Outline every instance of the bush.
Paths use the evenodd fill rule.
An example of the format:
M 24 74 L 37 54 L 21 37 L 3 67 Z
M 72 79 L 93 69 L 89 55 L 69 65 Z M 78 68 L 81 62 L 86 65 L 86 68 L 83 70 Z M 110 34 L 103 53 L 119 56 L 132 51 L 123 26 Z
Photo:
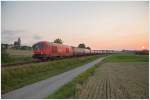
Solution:
M 1 59 L 2 63 L 5 63 L 10 61 L 11 59 L 8 53 L 7 53 L 6 49 L 1 49 Z

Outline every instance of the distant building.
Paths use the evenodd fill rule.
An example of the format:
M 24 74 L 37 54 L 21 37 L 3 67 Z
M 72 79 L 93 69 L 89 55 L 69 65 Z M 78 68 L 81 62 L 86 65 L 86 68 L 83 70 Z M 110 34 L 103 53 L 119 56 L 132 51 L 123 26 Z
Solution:
M 15 42 L 12 44 L 10 44 L 2 43 L 1 46 L 2 49 L 13 49 L 26 50 L 31 50 L 33 48 L 30 46 L 21 45 L 21 39 L 19 37 L 17 41 L 13 41 Z
M 8 48 L 8 44 L 3 44 L 2 42 L 1 47 L 3 49 L 7 49 Z
M 7 49 L 15 47 L 12 45 L 14 44 L 6 44 L 2 43 L 1 46 L 2 49 Z
M 18 38 L 18 41 L 14 41 L 14 47 L 16 48 L 20 48 L 21 46 L 21 40 L 22 39 Z

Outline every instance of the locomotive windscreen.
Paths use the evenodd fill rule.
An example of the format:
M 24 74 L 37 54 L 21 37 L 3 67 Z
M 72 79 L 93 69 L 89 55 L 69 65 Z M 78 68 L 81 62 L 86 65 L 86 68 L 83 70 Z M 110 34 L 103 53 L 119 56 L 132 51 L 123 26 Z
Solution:
M 38 43 L 34 45 L 33 46 L 33 50 L 39 50 L 44 48 L 44 44 L 42 43 Z

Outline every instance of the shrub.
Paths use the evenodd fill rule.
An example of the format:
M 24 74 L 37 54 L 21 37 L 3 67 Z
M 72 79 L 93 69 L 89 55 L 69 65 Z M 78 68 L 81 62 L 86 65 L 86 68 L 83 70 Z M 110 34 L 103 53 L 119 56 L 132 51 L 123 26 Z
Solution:
M 7 53 L 6 49 L 1 49 L 1 59 L 2 63 L 5 63 L 10 61 L 11 59 L 8 53 Z

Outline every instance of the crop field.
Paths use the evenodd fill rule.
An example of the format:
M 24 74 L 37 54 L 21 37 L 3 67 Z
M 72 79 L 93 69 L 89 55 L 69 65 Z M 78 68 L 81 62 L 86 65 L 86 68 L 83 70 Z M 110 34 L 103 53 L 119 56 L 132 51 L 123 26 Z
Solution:
M 19 56 L 32 57 L 32 50 L 17 50 L 11 49 L 7 49 L 7 52 L 12 56 Z
M 39 63 L 35 63 L 24 65 L 20 65 L 13 67 L 3 67 L 1 71 L 2 71 L 1 78 L 2 76 L 2 82 L 1 80 L 2 88 L 2 93 L 6 93 L 10 91 L 24 86 L 41 80 L 48 78 L 53 76 L 64 72 L 77 67 L 87 63 L 96 59 L 100 57 L 101 56 L 87 56 L 83 57 L 71 58 L 65 59 L 52 61 Z
M 32 51 L 30 50 L 21 50 L 7 49 L 7 54 L 8 52 L 9 57 L 4 59 L 3 57 L 2 62 L 2 64 L 10 64 L 23 62 L 32 61 Z
M 67 84 L 62 87 L 53 94 L 49 95 L 48 98 L 55 98 L 53 99 L 66 98 L 85 99 L 127 99 L 131 98 L 138 99 L 145 99 L 149 97 L 149 60 L 148 55 L 144 55 L 126 54 L 117 54 L 108 57 L 91 69 L 83 73 L 76 78 L 74 80 Z
M 76 93 L 74 98 L 95 98 L 93 99 L 100 98 L 106 99 L 108 98 L 117 99 L 115 98 L 122 99 L 133 98 L 137 99 L 141 98 L 145 98 L 145 99 L 149 97 L 149 69 L 148 56 L 127 55 L 126 55 L 116 55 L 118 56 L 113 56 L 105 60 L 108 62 L 99 65 L 99 66 L 96 70 L 93 76 L 89 77 L 87 81 L 86 81 L 81 85 L 82 84 L 77 84 L 77 88 L 75 93 Z M 136 56 L 136 60 L 135 58 Z

